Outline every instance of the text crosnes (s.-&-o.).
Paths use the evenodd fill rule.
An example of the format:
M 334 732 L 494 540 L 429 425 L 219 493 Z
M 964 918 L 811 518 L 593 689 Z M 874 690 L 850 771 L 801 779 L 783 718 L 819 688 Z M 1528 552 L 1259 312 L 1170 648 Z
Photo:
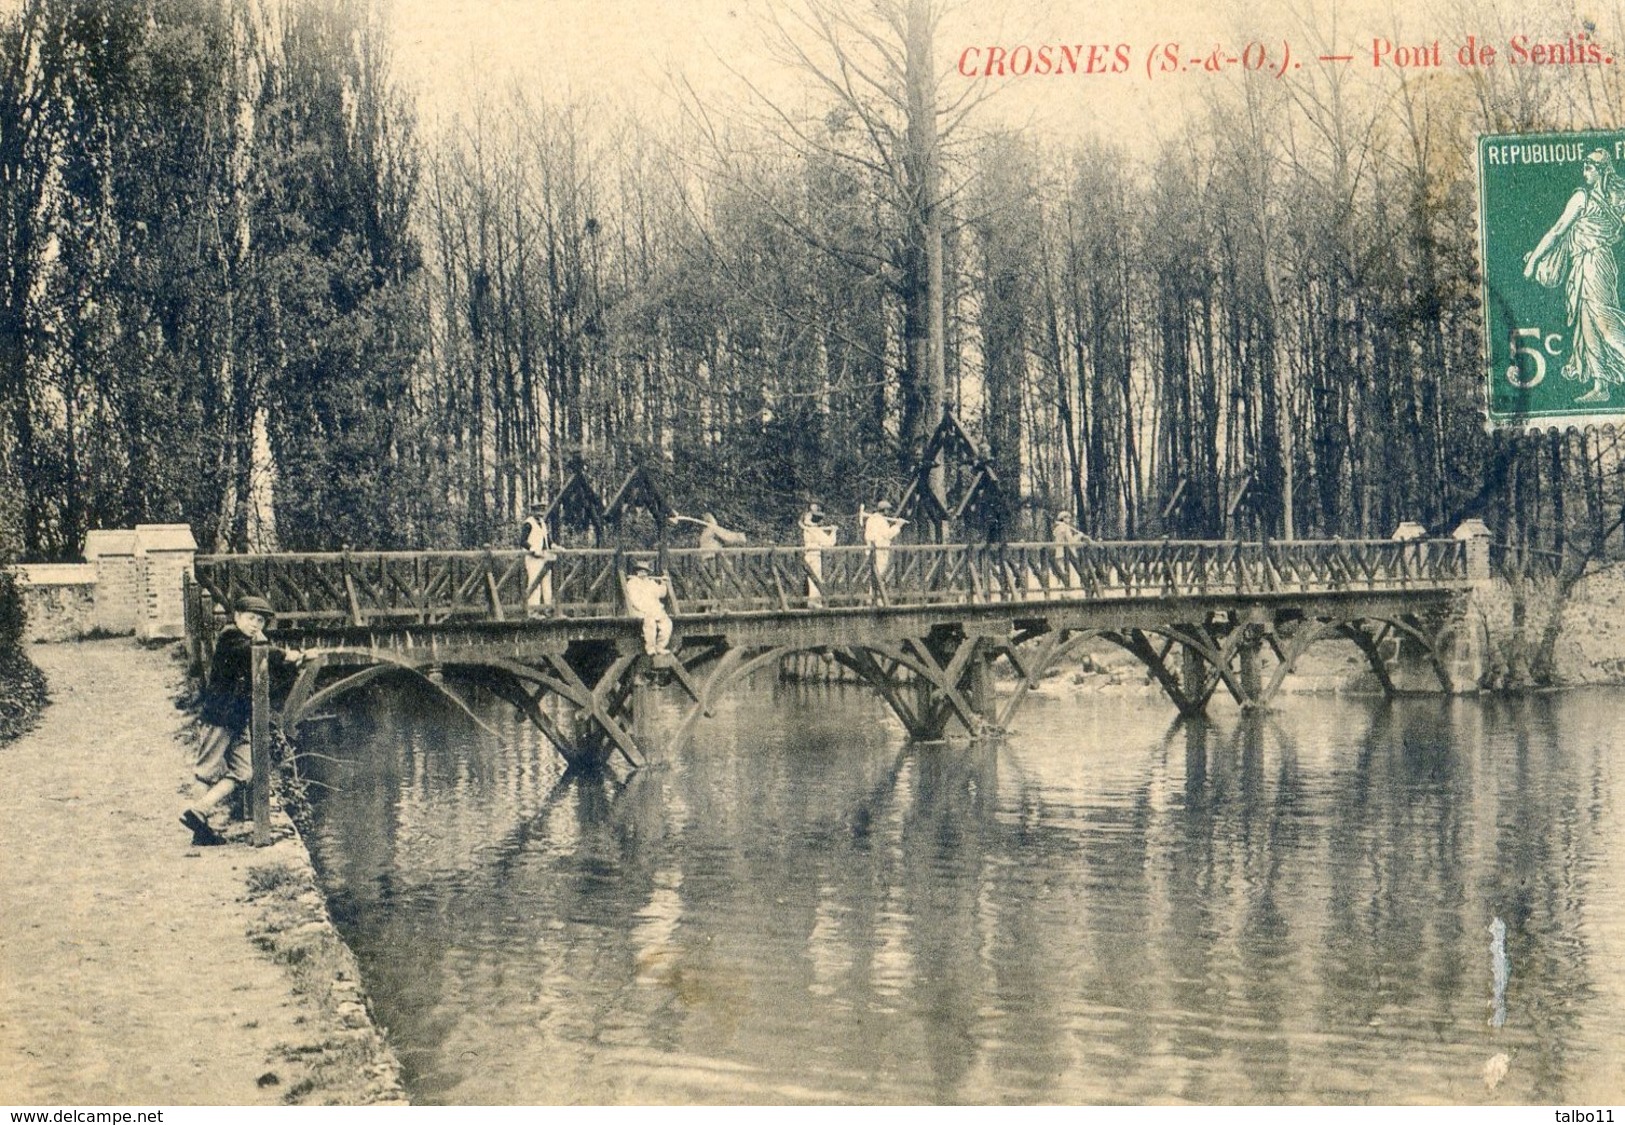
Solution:
M 1395 71 L 1470 70 L 1494 67 L 1559 66 L 1614 66 L 1617 54 L 1586 30 L 1555 37 L 1536 37 L 1520 33 L 1497 38 L 1471 34 L 1451 39 L 1436 36 L 1395 39 L 1376 35 L 1337 49 L 1308 49 L 1287 39 L 1226 42 L 1204 39 L 1156 38 L 1140 43 L 1080 38 L 1007 43 L 966 43 L 956 53 L 955 72 L 963 79 L 1056 79 L 1102 77 L 1142 77 L 1153 80 L 1183 75 L 1213 75 L 1241 71 L 1285 79 L 1308 68 L 1358 68 Z

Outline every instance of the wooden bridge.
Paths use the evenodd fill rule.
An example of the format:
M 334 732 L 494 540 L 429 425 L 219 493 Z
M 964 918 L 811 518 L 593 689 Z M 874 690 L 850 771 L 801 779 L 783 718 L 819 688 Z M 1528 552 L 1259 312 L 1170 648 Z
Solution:
M 1316 641 L 1341 637 L 1357 646 L 1386 692 L 1403 693 L 1393 671 L 1401 654 L 1430 671 L 1437 690 L 1454 691 L 1449 658 L 1469 588 L 1488 571 L 1487 541 L 1442 539 L 1405 541 L 1048 543 L 825 548 L 776 547 L 665 551 L 560 550 L 531 574 L 519 551 L 363 552 L 198 557 L 188 595 L 188 635 L 196 654 L 205 658 L 234 598 L 247 592 L 269 598 L 279 609 L 274 638 L 312 651 L 281 705 L 281 722 L 289 732 L 336 698 L 388 673 L 410 675 L 458 700 L 449 683 L 476 684 L 519 707 L 575 768 L 600 768 L 617 755 L 636 768 L 656 752 L 645 725 L 648 693 L 662 686 L 682 693 L 686 710 L 664 752 L 678 752 L 729 685 L 796 652 L 822 652 L 876 688 L 914 740 L 939 740 L 955 725 L 975 735 L 1005 730 L 1030 689 L 1058 664 L 1095 640 L 1116 644 L 1140 660 L 1183 714 L 1201 713 L 1220 687 L 1245 708 L 1266 706 L 1303 653 Z M 669 574 L 675 597 L 673 657 L 644 656 L 640 621 L 627 615 L 623 586 L 627 568 L 640 559 Z

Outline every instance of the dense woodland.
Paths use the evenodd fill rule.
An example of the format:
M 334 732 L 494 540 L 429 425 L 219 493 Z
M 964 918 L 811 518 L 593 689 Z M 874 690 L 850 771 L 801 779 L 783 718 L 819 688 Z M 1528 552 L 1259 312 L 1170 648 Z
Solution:
M 426 136 L 392 62 L 387 6 L 356 0 L 26 0 L 0 28 L 0 554 L 29 560 L 74 557 L 87 529 L 185 520 L 205 549 L 505 545 L 525 503 L 552 495 L 577 456 L 603 491 L 644 465 L 680 510 L 709 509 L 760 541 L 785 540 L 807 498 L 839 513 L 903 490 L 944 407 L 959 416 L 1003 481 L 1010 538 L 1041 536 L 1060 507 L 1098 537 L 1384 537 L 1405 519 L 1444 533 L 1468 515 L 1486 519 L 1502 543 L 1585 561 L 1615 542 L 1624 495 L 1613 431 L 1492 437 L 1483 432 L 1473 147 L 1478 132 L 1619 125 L 1620 87 L 1611 67 L 1513 68 L 1371 80 L 1330 67 L 1288 82 L 1242 72 L 1206 82 L 1206 105 L 1149 160 L 1100 140 L 1067 143 L 997 126 L 997 85 L 950 82 L 938 0 L 786 0 L 763 25 L 763 44 L 806 74 L 804 97 L 711 105 L 680 88 L 650 116 L 548 100 L 526 89 L 487 90 L 451 127 Z M 1480 31 L 1506 23 L 1488 6 L 1474 16 Z

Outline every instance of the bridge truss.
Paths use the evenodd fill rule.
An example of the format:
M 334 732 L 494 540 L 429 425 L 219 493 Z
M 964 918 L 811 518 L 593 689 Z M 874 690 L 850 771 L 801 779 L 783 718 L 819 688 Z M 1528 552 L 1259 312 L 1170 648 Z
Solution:
M 515 705 L 574 767 L 641 766 L 657 751 L 679 753 L 731 686 L 795 653 L 822 652 L 878 691 L 913 740 L 937 740 L 956 728 L 976 737 L 1007 730 L 1031 689 L 1086 646 L 1106 641 L 1133 655 L 1183 714 L 1200 714 L 1221 689 L 1245 709 L 1267 706 L 1304 653 L 1321 640 L 1351 641 L 1390 695 L 1416 689 L 1404 666 L 1427 670 L 1430 690 L 1458 690 L 1450 657 L 1462 631 L 1469 576 L 1468 544 L 1455 540 L 1266 543 L 1182 542 L 899 546 L 881 554 L 864 547 L 673 550 L 663 554 L 675 595 L 673 656 L 644 656 L 639 622 L 626 613 L 622 584 L 630 562 L 653 553 L 562 550 L 529 577 L 521 552 L 387 552 L 199 557 L 188 601 L 188 637 L 204 659 L 234 597 L 246 592 L 266 597 L 279 607 L 277 640 L 313 651 L 283 701 L 279 719 L 289 732 L 341 697 L 388 674 L 410 677 L 467 709 L 454 684 L 476 686 Z M 684 713 L 664 747 L 655 748 L 646 723 L 656 690 L 678 693 Z

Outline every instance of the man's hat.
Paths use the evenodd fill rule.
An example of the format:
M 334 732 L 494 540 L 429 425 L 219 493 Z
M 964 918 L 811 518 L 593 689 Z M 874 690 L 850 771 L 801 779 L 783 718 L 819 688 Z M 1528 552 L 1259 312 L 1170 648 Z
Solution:
M 876 510 L 881 511 L 890 510 L 892 506 L 891 502 L 886 499 L 880 499 L 876 505 Z
M 636 560 L 631 563 L 630 568 L 631 573 L 652 573 L 652 567 L 648 562 L 641 560 Z
M 251 612 L 263 616 L 269 620 L 275 618 L 275 611 L 270 603 L 265 598 L 254 595 L 241 595 L 233 602 L 233 613 Z
M 1057 522 L 1072 523 L 1073 519 L 1072 514 L 1068 511 L 1063 510 L 1057 513 L 1055 518 Z
M 549 506 L 547 502 L 539 500 L 530 504 L 528 508 L 529 512 L 538 514 L 546 512 Z

